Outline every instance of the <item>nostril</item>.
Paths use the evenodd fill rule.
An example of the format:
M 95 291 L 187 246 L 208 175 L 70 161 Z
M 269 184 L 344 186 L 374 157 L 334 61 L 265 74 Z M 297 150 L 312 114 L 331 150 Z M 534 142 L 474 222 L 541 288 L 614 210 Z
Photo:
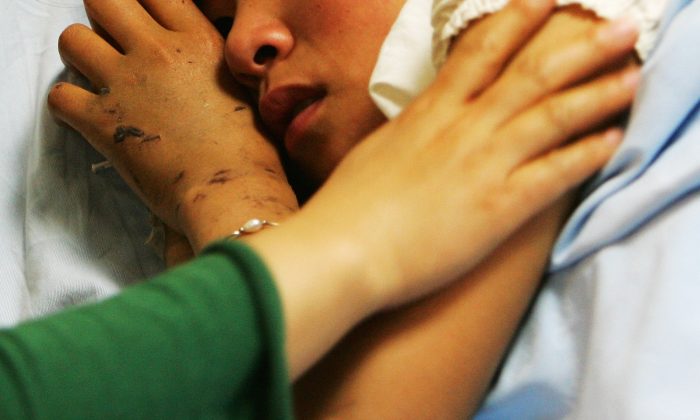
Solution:
M 270 45 L 264 45 L 258 49 L 254 57 L 254 62 L 258 65 L 262 65 L 273 59 L 277 56 L 278 52 L 276 48 Z

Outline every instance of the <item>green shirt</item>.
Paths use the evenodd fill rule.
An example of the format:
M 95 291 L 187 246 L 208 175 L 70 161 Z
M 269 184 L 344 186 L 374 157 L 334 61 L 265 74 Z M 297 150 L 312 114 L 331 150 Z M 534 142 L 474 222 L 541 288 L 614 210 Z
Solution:
M 279 419 L 292 418 L 291 395 L 284 352 L 283 323 L 280 302 L 269 272 L 252 250 L 239 243 L 217 243 L 195 260 L 144 283 L 127 289 L 117 296 L 101 303 L 76 308 L 0 332 L 0 419 L 106 419 L 110 418 L 143 419 Z

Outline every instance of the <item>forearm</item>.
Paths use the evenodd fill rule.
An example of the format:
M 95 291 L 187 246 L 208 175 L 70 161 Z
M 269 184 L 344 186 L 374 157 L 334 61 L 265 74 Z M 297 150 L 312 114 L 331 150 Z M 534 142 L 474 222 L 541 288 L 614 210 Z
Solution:
M 435 296 L 405 308 L 377 316 L 356 329 L 296 385 L 296 404 L 299 418 L 325 418 L 331 414 L 345 418 L 462 418 L 474 412 L 483 396 L 539 282 L 566 206 L 560 203 L 533 220 L 510 239 L 477 268 L 453 286 Z
M 280 222 L 298 210 L 297 200 L 280 167 L 274 174 L 263 171 L 256 175 L 248 175 L 234 179 L 225 173 L 219 174 L 198 188 L 194 189 L 185 196 L 181 207 L 182 227 L 195 253 L 199 252 L 203 247 L 215 240 L 223 238 L 242 226 L 247 221 L 254 218 L 276 222 Z

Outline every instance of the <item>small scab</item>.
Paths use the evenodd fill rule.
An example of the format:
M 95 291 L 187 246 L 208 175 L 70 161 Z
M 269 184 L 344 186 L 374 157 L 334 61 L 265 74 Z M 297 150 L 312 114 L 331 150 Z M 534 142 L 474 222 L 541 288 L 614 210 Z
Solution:
M 226 176 L 218 176 L 220 177 L 215 177 L 210 180 L 209 183 L 210 185 L 217 184 L 224 184 L 231 180 L 230 179 L 230 178 Z
M 231 170 L 221 170 L 217 172 L 216 172 L 209 182 L 210 185 L 219 184 L 224 184 L 231 180 L 230 174 Z
M 181 53 L 183 51 L 179 48 L 177 48 L 176 51 L 177 53 Z
M 107 114 L 111 117 L 115 119 L 117 123 L 121 123 L 123 119 L 121 113 L 118 109 L 112 108 L 108 108 L 110 109 L 104 109 L 104 111 L 103 112 Z
M 183 170 L 184 171 L 180 171 L 176 176 L 173 182 L 173 185 L 178 183 L 183 179 L 185 175 L 185 171 Z
M 118 126 L 115 131 L 113 136 L 115 143 L 120 143 L 126 140 L 127 138 L 132 137 L 140 138 L 144 136 L 144 132 L 140 129 L 136 127 L 132 126 Z
M 144 137 L 143 138 L 141 142 L 141 143 L 152 142 L 158 141 L 161 140 L 161 136 L 156 134 L 157 135 L 148 135 Z
M 202 193 L 198 193 L 193 199 L 192 202 L 195 203 L 204 199 L 208 196 L 207 195 Z

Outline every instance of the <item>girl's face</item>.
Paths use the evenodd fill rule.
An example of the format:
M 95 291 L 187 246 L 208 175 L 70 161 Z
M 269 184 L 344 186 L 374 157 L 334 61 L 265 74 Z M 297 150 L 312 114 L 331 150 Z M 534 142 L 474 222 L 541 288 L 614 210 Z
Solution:
M 233 18 L 233 24 L 227 38 L 225 56 L 230 69 L 238 80 L 259 94 L 259 108 L 262 119 L 273 135 L 282 142 L 290 157 L 314 181 L 323 181 L 352 146 L 385 120 L 368 95 L 368 83 L 381 45 L 406 0 L 205 0 L 200 2 L 200 7 L 212 21 L 224 27 L 227 18 Z

